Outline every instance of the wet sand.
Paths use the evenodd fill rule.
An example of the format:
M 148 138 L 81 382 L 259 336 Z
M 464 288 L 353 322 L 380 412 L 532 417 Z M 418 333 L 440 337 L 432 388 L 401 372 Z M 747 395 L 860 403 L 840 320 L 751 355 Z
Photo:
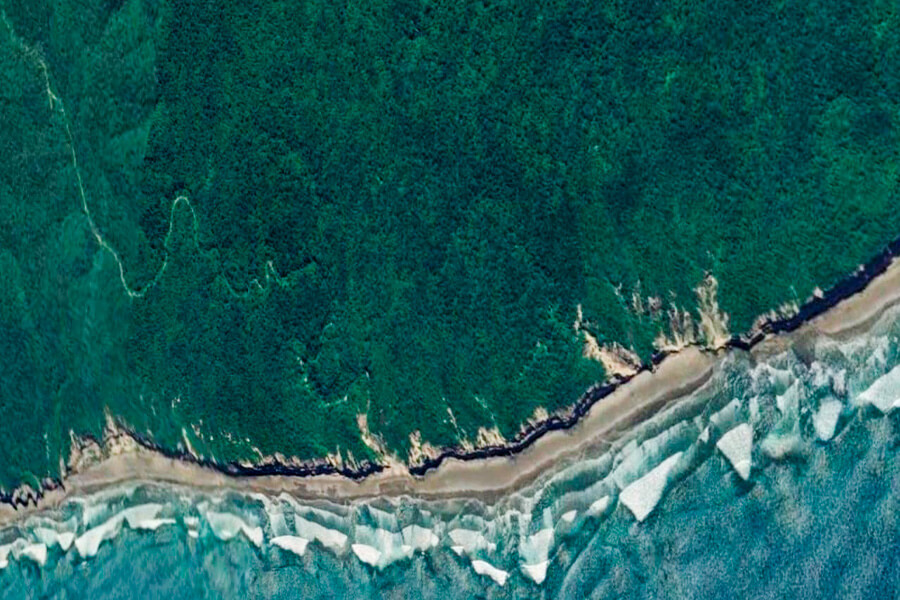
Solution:
M 354 481 L 340 475 L 301 477 L 278 475 L 252 476 L 230 476 L 210 468 L 168 457 L 134 444 L 117 453 L 67 476 L 64 490 L 49 490 L 36 506 L 16 509 L 8 505 L 0 505 L 0 525 L 39 510 L 56 506 L 68 497 L 90 494 L 105 488 L 129 483 L 152 482 L 182 485 L 201 490 L 230 490 L 271 494 L 286 492 L 298 498 L 322 498 L 334 501 L 351 501 L 364 498 L 407 495 L 425 498 L 475 497 L 492 499 L 526 485 L 561 461 L 578 456 L 589 448 L 613 442 L 638 421 L 698 389 L 708 380 L 716 364 L 729 350 L 710 352 L 691 347 L 669 356 L 653 371 L 644 371 L 593 405 L 587 414 L 571 429 L 548 432 L 515 456 L 463 461 L 449 458 L 438 468 L 421 477 L 414 477 L 401 465 L 392 466 L 361 481 Z M 769 335 L 750 351 L 754 354 L 767 354 L 784 348 L 799 336 L 843 337 L 866 329 L 888 308 L 900 302 L 900 263 L 896 260 L 864 289 L 790 333 Z
M 847 337 L 867 329 L 889 308 L 900 302 L 900 259 L 894 259 L 884 273 L 872 280 L 863 291 L 843 301 L 828 311 L 810 321 L 807 326 L 819 333 L 834 337 Z

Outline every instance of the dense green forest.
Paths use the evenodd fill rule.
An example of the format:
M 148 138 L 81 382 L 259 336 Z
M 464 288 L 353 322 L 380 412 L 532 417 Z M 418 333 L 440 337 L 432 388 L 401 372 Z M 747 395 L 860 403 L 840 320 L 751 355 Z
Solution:
M 73 434 L 100 434 L 108 418 L 164 446 L 222 461 L 255 460 L 261 456 L 378 458 L 360 437 L 358 414 L 389 450 L 405 458 L 413 432 L 436 447 L 474 441 L 481 427 L 512 439 L 536 409 L 562 410 L 606 375 L 600 362 L 584 354 L 585 332 L 603 346 L 616 343 L 647 360 L 676 307 L 699 321 L 697 288 L 709 273 L 718 281 L 718 303 L 732 333 L 746 332 L 759 315 L 831 286 L 899 235 L 897 125 L 900 102 L 900 11 L 890 1 L 509 1 L 49 0 L 0 0 L 0 357 L 0 488 L 58 475 Z

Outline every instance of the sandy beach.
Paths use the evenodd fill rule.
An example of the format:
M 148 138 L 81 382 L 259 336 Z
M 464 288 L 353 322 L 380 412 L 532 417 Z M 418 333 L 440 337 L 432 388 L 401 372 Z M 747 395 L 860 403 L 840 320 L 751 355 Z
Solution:
M 834 337 L 846 336 L 868 328 L 887 309 L 900 302 L 900 259 L 894 259 L 886 271 L 876 278 L 860 293 L 847 299 L 808 323 L 808 327 L 820 333 Z
M 652 371 L 644 371 L 593 405 L 587 414 L 571 429 L 548 432 L 515 456 L 465 461 L 449 458 L 438 468 L 421 477 L 414 477 L 401 465 L 390 467 L 361 481 L 354 481 L 340 475 L 326 475 L 310 477 L 272 476 L 229 476 L 214 469 L 168 457 L 135 444 L 127 444 L 111 456 L 71 474 L 65 479 L 65 490 L 49 490 L 36 506 L 15 509 L 8 505 L 0 505 L 0 525 L 42 509 L 56 506 L 68 497 L 89 494 L 104 488 L 128 483 L 151 482 L 178 484 L 201 490 L 231 490 L 272 494 L 285 492 L 299 498 L 322 498 L 348 501 L 379 496 L 414 496 L 423 498 L 476 497 L 491 499 L 527 484 L 565 459 L 576 457 L 587 449 L 610 442 L 627 431 L 638 421 L 701 387 L 709 378 L 717 362 L 734 350 L 706 351 L 690 347 L 668 357 Z M 900 301 L 900 264 L 895 259 L 884 273 L 872 280 L 866 288 L 804 324 L 793 332 L 768 336 L 750 350 L 754 354 L 766 354 L 784 347 L 798 336 L 820 335 L 837 337 L 859 331 L 870 326 L 886 309 Z

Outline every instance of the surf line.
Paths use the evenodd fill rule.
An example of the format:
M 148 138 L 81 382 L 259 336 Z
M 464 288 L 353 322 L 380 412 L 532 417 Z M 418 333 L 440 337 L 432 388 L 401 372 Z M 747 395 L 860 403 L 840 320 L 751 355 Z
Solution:
M 489 447 L 467 452 L 457 448 L 446 448 L 435 458 L 426 460 L 422 465 L 406 467 L 411 475 L 421 477 L 440 467 L 444 460 L 452 458 L 462 461 L 474 461 L 494 457 L 509 457 L 521 452 L 549 432 L 571 428 L 577 425 L 595 404 L 629 382 L 640 373 L 647 371 L 654 372 L 662 362 L 681 351 L 658 352 L 633 376 L 591 386 L 571 409 L 571 415 L 551 415 L 547 420 L 533 425 L 508 444 Z M 768 320 L 747 335 L 736 335 L 723 347 L 713 351 L 693 343 L 701 352 L 723 353 L 729 349 L 750 350 L 769 336 L 791 332 L 845 300 L 861 292 L 873 281 L 886 272 L 895 257 L 900 256 L 900 236 L 884 250 L 855 272 L 838 283 L 823 294 L 805 303 L 794 317 Z M 351 480 L 360 481 L 385 470 L 387 466 L 371 462 L 362 463 L 355 466 L 339 466 L 321 461 L 310 461 L 300 464 L 283 464 L 273 460 L 261 464 L 221 463 L 195 456 L 182 451 L 168 449 L 132 432 L 124 431 L 141 446 L 166 457 L 199 465 L 230 476 L 251 477 L 272 475 L 303 478 L 309 478 L 324 475 L 340 475 Z M 0 494 L 0 501 L 19 508 L 38 503 L 46 490 L 65 488 L 65 477 L 60 480 L 50 480 L 37 491 L 29 489 L 10 494 Z

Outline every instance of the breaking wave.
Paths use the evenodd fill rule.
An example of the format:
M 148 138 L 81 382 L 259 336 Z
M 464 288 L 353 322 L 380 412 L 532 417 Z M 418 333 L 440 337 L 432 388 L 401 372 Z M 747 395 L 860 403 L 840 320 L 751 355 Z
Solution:
M 765 358 L 740 351 L 729 352 L 704 387 L 672 404 L 625 435 L 582 456 L 568 460 L 527 487 L 492 502 L 461 498 L 439 502 L 393 497 L 349 504 L 230 492 L 217 494 L 164 485 L 133 485 L 66 501 L 60 507 L 34 515 L 0 532 L 0 597 L 126 598 L 150 593 L 157 598 L 407 596 L 448 598 L 538 596 L 575 598 L 624 596 L 779 597 L 789 588 L 795 596 L 895 596 L 900 587 L 900 554 L 895 551 L 900 532 L 900 462 L 896 461 L 900 416 L 900 312 L 891 309 L 865 334 L 843 340 L 798 338 L 790 348 Z

